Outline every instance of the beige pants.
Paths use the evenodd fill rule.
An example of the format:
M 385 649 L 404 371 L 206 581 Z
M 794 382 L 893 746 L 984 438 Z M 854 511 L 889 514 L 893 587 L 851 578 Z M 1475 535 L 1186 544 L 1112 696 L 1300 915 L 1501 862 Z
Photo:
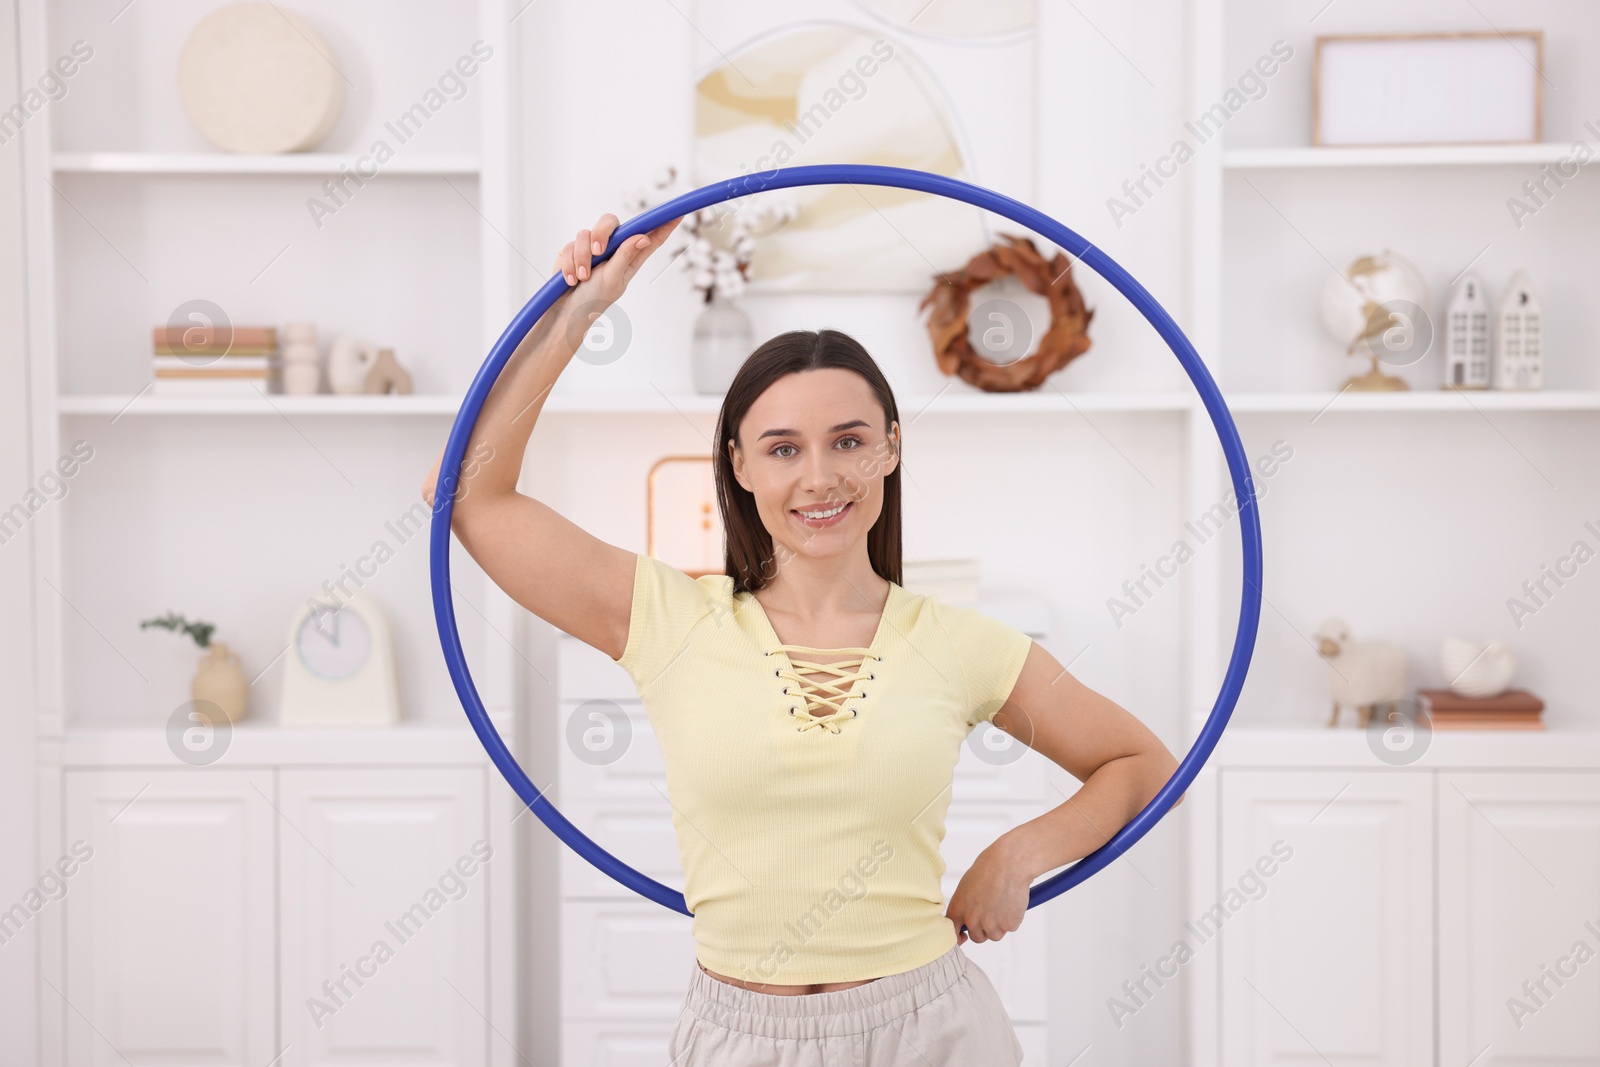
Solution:
M 686 1001 L 668 1043 L 671 1067 L 1017 1067 L 1024 1054 L 1004 1007 L 987 974 L 956 945 L 943 956 L 920 967 L 848 989 L 815 994 L 783 995 L 755 992 L 714 979 L 695 961 Z

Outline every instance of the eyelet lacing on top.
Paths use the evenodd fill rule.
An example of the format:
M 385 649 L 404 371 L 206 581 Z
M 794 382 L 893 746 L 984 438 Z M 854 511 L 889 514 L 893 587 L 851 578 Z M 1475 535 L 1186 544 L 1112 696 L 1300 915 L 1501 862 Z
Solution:
M 816 649 L 809 646 L 782 644 L 767 656 L 779 650 L 789 653 L 790 669 L 776 668 L 774 673 L 797 685 L 806 702 L 804 708 L 791 708 L 790 713 L 798 719 L 796 730 L 803 732 L 814 727 L 822 727 L 837 735 L 840 731 L 840 722 L 856 717 L 856 709 L 849 709 L 850 715 L 843 716 L 842 702 L 852 696 L 866 697 L 866 692 L 852 693 L 849 688 L 857 681 L 875 679 L 875 671 L 866 667 L 866 660 L 881 661 L 881 657 L 866 648 Z M 825 664 L 793 657 L 796 652 L 855 653 L 854 657 L 841 662 Z M 813 679 L 802 676 L 802 670 L 834 675 L 829 679 Z M 832 709 L 821 715 L 813 713 L 824 708 Z M 790 694 L 790 687 L 785 685 L 784 694 Z

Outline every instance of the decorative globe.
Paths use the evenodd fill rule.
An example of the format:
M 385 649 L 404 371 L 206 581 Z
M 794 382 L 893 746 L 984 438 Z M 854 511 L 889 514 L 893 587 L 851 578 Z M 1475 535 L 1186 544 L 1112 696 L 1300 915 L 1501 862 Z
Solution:
M 1343 278 L 1331 276 L 1322 291 L 1320 303 L 1322 320 L 1326 329 L 1352 353 L 1365 341 L 1379 336 L 1393 324 L 1387 307 L 1400 300 L 1425 310 L 1428 303 L 1427 284 L 1411 261 L 1385 248 L 1382 254 L 1357 257 L 1346 269 Z

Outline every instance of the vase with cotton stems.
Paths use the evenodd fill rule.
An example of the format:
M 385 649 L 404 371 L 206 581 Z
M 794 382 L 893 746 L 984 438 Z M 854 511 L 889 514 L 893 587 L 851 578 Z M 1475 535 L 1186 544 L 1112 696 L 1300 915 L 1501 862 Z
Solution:
M 697 394 L 723 395 L 754 347 L 752 321 L 738 301 L 747 287 L 759 237 L 797 217 L 800 209 L 792 199 L 766 195 L 707 207 L 685 217 L 677 232 L 686 244 L 673 257 L 682 262 L 703 305 L 695 321 L 690 349 L 692 383 Z M 628 208 L 639 212 L 687 191 L 680 188 L 676 168 L 669 166 L 657 177 L 648 191 L 636 193 L 626 199 Z

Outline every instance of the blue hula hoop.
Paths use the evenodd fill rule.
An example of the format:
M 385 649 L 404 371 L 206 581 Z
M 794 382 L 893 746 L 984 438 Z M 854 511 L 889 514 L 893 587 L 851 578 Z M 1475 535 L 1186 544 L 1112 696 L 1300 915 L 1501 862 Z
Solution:
M 693 211 L 765 190 L 824 184 L 861 184 L 909 189 L 965 202 L 1009 219 L 1045 237 L 1115 286 L 1147 319 L 1174 352 L 1200 394 L 1218 434 L 1232 478 L 1240 518 L 1244 585 L 1235 643 L 1221 690 L 1193 745 L 1172 777 L 1146 805 L 1102 847 L 1029 889 L 1029 909 L 1053 898 L 1104 868 L 1146 834 L 1189 787 L 1219 741 L 1233 711 L 1247 673 L 1259 622 L 1262 574 L 1261 534 L 1250 468 L 1230 412 L 1215 383 L 1189 340 L 1153 296 L 1108 256 L 1067 227 L 1022 202 L 956 179 L 917 170 L 873 165 L 832 164 L 781 168 L 714 183 L 649 209 L 620 225 L 595 263 L 605 261 L 626 240 Z M 543 795 L 516 762 L 490 720 L 467 667 L 454 612 L 449 563 L 451 523 L 459 470 L 481 408 L 500 372 L 528 331 L 569 287 L 558 271 L 529 299 L 500 336 L 467 391 L 444 450 L 433 509 L 430 542 L 431 583 L 436 620 L 448 669 L 468 718 L 490 757 L 521 799 L 566 845 L 613 879 L 642 896 L 691 917 L 682 893 L 658 882 L 617 859 L 574 826 Z

